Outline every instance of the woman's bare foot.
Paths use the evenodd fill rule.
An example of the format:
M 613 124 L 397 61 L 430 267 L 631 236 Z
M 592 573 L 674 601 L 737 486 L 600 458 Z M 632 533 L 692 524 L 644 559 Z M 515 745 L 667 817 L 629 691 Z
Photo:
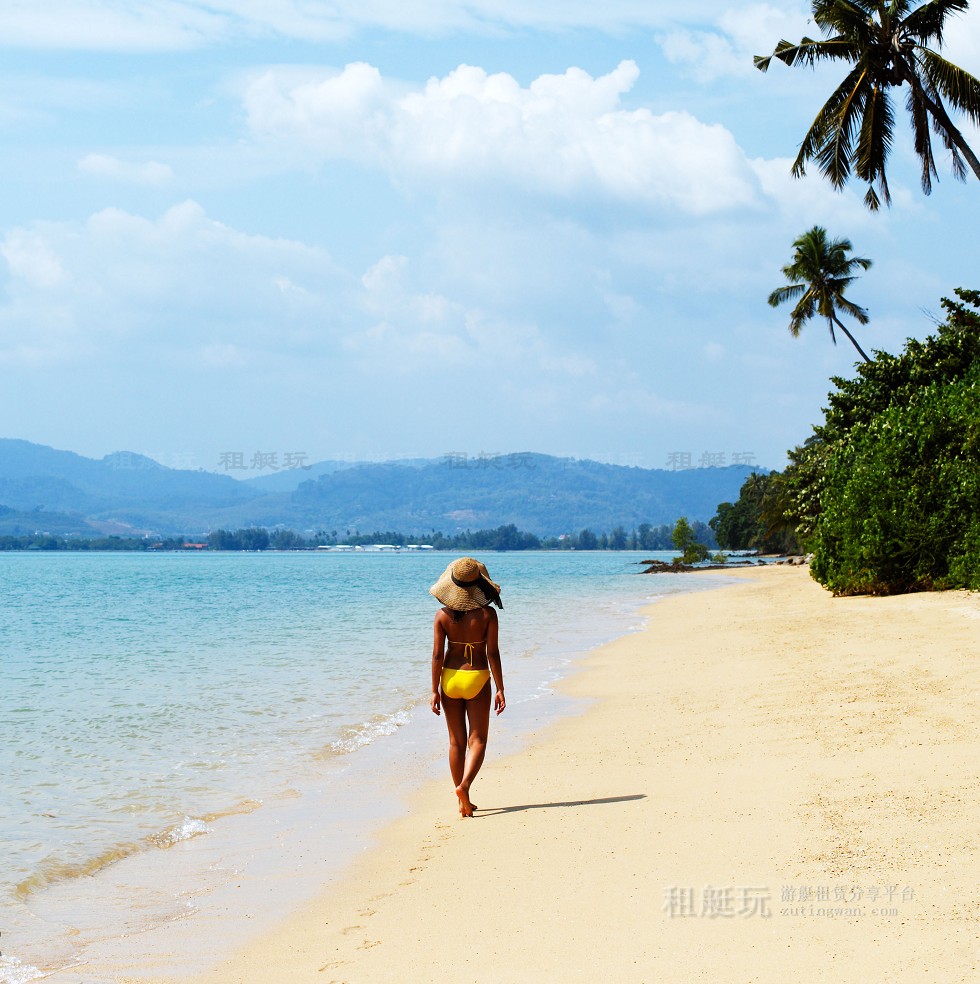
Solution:
M 472 817 L 473 813 L 476 808 L 469 799 L 468 790 L 461 785 L 456 787 L 456 792 L 459 802 L 459 810 L 461 817 Z

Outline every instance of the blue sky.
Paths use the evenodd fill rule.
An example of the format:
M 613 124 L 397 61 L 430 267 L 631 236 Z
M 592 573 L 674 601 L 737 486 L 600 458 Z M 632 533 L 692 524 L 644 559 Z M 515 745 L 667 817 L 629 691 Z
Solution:
M 787 332 L 788 311 L 766 306 L 796 236 L 818 223 L 875 262 L 849 293 L 873 318 L 857 335 L 866 347 L 898 352 L 905 338 L 927 334 L 941 297 L 957 286 L 979 287 L 973 243 L 980 216 L 980 185 L 954 181 L 944 162 L 931 198 L 922 197 L 904 116 L 900 120 L 890 176 L 895 205 L 876 216 L 863 210 L 860 186 L 838 195 L 816 175 L 799 182 L 788 175 L 799 141 L 841 71 L 754 70 L 751 57 L 808 32 L 807 5 L 609 0 L 605 3 L 486 0 L 432 2 L 279 0 L 154 0 L 0 0 L 0 283 L 1 433 L 97 457 L 116 450 L 138 451 L 172 466 L 219 470 L 232 452 L 247 464 L 332 458 L 365 459 L 534 451 L 658 468 L 689 454 L 691 463 L 745 461 L 776 468 L 819 419 L 832 376 L 853 373 L 855 352 L 816 322 L 795 341 Z M 973 10 L 951 24 L 944 54 L 980 75 L 980 14 Z

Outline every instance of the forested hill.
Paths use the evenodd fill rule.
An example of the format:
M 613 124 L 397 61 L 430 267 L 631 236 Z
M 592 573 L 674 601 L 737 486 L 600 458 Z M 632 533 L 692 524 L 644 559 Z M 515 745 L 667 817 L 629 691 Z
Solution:
M 297 487 L 271 489 L 261 481 L 245 482 L 207 472 L 172 470 L 140 456 L 122 452 L 96 460 L 26 442 L 0 439 L 0 533 L 29 532 L 51 526 L 61 530 L 126 532 L 191 533 L 220 528 L 285 526 L 294 530 L 432 532 L 452 533 L 509 524 L 544 537 L 588 528 L 597 532 L 674 522 L 680 515 L 707 522 L 720 502 L 737 500 L 741 483 L 753 469 L 748 465 L 668 471 L 619 466 L 526 453 L 471 459 L 451 458 L 391 463 L 360 463 L 338 468 L 312 467 L 309 472 L 296 471 Z
M 325 474 L 300 486 L 289 498 L 288 508 L 279 497 L 254 501 L 226 512 L 227 518 L 242 517 L 258 525 L 270 525 L 277 516 L 294 526 L 299 522 L 328 530 L 456 531 L 510 524 L 539 535 L 557 535 L 587 528 L 600 532 L 621 525 L 631 530 L 641 523 L 672 523 L 681 515 L 706 521 L 714 515 L 719 502 L 737 499 L 739 487 L 752 469 L 746 466 L 668 471 L 618 466 L 532 454 L 515 454 L 459 465 L 448 459 L 406 466 L 399 464 L 370 464 Z

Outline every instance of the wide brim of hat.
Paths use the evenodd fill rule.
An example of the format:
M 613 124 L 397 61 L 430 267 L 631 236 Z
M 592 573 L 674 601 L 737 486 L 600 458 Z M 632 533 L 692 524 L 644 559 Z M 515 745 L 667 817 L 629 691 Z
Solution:
M 452 571 L 455 561 L 448 566 L 439 579 L 428 591 L 447 608 L 457 611 L 468 611 L 489 606 L 491 602 L 479 586 L 461 587 L 452 580 Z M 479 564 L 481 574 L 497 592 L 499 598 L 500 586 L 490 579 L 484 565 Z
M 446 577 L 437 582 L 429 589 L 430 593 L 445 606 L 455 611 L 469 611 L 488 606 L 490 602 L 479 588 L 466 589 L 458 587 L 450 578 Z

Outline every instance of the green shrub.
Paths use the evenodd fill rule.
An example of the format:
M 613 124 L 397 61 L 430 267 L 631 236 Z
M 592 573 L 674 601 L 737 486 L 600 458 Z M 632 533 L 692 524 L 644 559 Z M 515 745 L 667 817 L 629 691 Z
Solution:
M 814 525 L 812 575 L 836 594 L 889 593 L 938 587 L 980 587 L 980 362 L 976 362 L 965 377 L 947 383 L 935 381 L 908 393 L 908 405 L 891 404 L 863 426 L 855 426 L 833 447 L 821 477 L 820 512 Z

